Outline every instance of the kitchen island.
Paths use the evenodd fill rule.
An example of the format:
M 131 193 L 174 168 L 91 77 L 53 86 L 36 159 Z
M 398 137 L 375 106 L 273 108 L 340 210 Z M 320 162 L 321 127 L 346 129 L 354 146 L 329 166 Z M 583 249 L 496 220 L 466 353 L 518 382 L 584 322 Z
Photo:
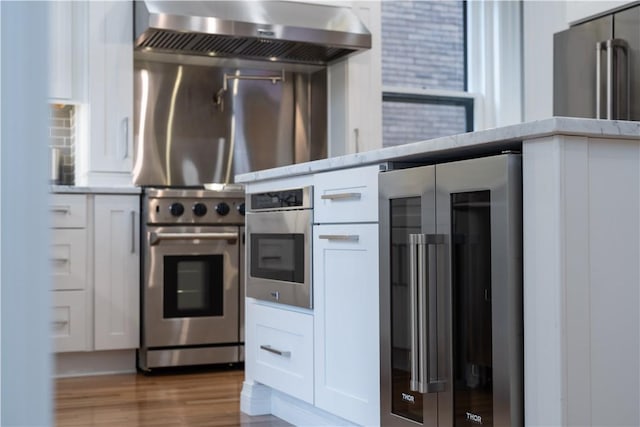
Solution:
M 377 170 L 447 162 L 508 152 L 522 152 L 524 363 L 524 425 L 635 425 L 640 417 L 640 318 L 637 307 L 640 302 L 640 122 L 605 121 L 557 117 L 534 122 L 431 140 L 251 173 L 237 176 L 236 181 L 247 185 L 247 193 L 312 185 L 314 189 L 313 269 L 314 309 L 307 310 L 246 298 L 246 374 L 240 409 L 251 415 L 270 413 L 298 425 L 373 425 L 380 424 Z M 276 331 L 280 343 L 291 343 L 290 359 L 283 361 L 262 353 L 259 344 L 265 331 Z M 317 239 L 319 235 L 359 235 L 360 247 L 340 248 L 332 258 L 328 243 Z M 321 197 L 337 193 L 350 194 L 359 193 L 358 199 L 333 205 L 330 197 Z M 342 290 L 342 298 L 333 297 Z

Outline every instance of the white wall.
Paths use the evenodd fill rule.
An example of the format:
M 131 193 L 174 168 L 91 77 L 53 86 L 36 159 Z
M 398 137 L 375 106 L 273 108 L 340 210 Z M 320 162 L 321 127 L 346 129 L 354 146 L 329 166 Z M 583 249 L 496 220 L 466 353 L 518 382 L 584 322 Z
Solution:
M 50 306 L 49 302 L 48 225 L 47 144 L 48 146 L 46 89 L 47 71 L 47 52 L 41 48 L 47 36 L 47 14 L 48 6 L 46 2 L 2 2 L 0 3 L 1 77 L 0 213 L 1 341 L 1 376 L 0 380 L 1 426 L 44 426 L 52 424 L 51 399 L 51 372 L 49 326 Z
M 569 24 L 618 8 L 630 3 L 627 1 L 615 1 L 611 0 L 603 1 L 566 1 L 566 20 Z
M 622 1 L 584 1 L 562 0 L 551 1 L 529 0 L 523 0 L 523 65 L 524 121 L 536 120 L 551 117 L 553 113 L 553 33 L 569 28 L 570 23 L 580 20 L 633 3 Z

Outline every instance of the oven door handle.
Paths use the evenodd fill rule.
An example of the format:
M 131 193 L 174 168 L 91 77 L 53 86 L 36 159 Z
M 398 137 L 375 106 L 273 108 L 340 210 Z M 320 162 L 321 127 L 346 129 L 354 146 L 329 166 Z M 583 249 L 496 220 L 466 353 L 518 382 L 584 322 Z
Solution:
M 206 233 L 164 233 L 150 232 L 150 244 L 151 246 L 159 244 L 159 243 L 164 240 L 225 240 L 231 244 L 235 244 L 238 239 L 238 233 L 230 232 Z

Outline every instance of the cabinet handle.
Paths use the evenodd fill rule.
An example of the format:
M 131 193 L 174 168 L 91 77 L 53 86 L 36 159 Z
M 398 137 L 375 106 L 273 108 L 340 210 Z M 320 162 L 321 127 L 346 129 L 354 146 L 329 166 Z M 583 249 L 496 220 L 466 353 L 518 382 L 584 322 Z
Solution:
M 289 358 L 291 356 L 291 352 L 289 351 L 284 351 L 275 349 L 268 345 L 260 345 L 260 349 L 264 350 L 266 351 L 280 356 Z
M 66 214 L 70 212 L 70 207 L 68 206 L 52 206 L 54 207 L 50 207 L 50 212 L 57 213 L 64 213 Z
M 69 323 L 69 321 L 52 321 L 51 323 L 56 326 L 60 326 L 65 325 Z
M 135 230 L 135 221 L 136 213 L 135 211 L 131 211 L 131 225 L 132 223 L 131 230 L 131 253 L 135 253 L 135 239 L 136 235 Z
M 327 240 L 332 241 L 352 241 L 356 242 L 359 241 L 359 235 L 318 235 L 319 239 Z
M 50 258 L 51 261 L 58 262 L 69 262 L 69 259 L 67 258 L 62 258 L 56 257 L 58 258 Z
M 127 159 L 129 156 L 129 117 L 126 117 L 123 119 L 124 123 L 124 154 L 123 159 Z
M 355 152 L 358 153 L 360 152 L 359 141 L 359 128 L 354 128 L 355 147 Z
M 596 78 L 595 82 L 596 86 L 596 119 L 602 119 L 601 105 L 602 101 L 601 88 L 601 78 L 602 80 L 601 71 L 601 53 L 606 42 L 597 42 L 596 45 Z
M 361 193 L 337 193 L 333 194 L 327 194 L 321 195 L 321 199 L 326 200 L 345 200 L 352 199 L 357 200 L 361 199 Z

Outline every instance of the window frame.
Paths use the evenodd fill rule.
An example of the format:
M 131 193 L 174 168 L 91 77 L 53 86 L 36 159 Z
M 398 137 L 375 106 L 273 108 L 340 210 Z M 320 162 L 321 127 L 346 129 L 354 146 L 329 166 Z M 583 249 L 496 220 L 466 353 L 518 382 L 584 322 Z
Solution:
M 478 102 L 478 98 L 475 94 L 468 92 L 468 78 L 469 74 L 468 49 L 468 4 L 467 0 L 463 0 L 463 37 L 464 91 L 458 91 L 412 87 L 399 87 L 386 85 L 382 84 L 382 103 L 389 102 L 410 103 L 428 105 L 446 105 L 461 106 L 465 108 L 466 132 L 475 131 Z M 381 12 L 381 27 L 383 17 Z

